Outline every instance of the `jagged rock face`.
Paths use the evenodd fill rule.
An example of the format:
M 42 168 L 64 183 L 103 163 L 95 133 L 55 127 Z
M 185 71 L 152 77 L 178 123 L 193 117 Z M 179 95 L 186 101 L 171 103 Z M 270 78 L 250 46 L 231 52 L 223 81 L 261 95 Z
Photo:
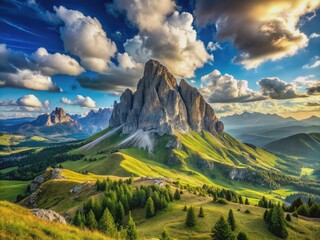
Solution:
M 73 124 L 78 125 L 76 121 L 74 121 L 71 117 L 67 115 L 63 108 L 60 108 L 56 107 L 54 111 L 53 110 L 51 114 L 44 114 L 39 116 L 34 122 L 35 125 L 40 126 L 51 126 L 55 125 L 59 123 L 70 122 L 75 123 Z
M 179 87 L 176 80 L 166 67 L 162 65 L 157 61 L 153 60 L 149 60 L 145 65 L 144 74 L 138 85 L 137 90 L 134 94 L 128 89 L 123 93 L 120 99 L 120 103 L 115 102 L 112 116 L 109 123 L 112 128 L 124 124 L 123 133 L 128 134 L 132 133 L 139 129 L 146 131 L 154 131 L 161 135 L 166 133 L 171 134 L 175 131 L 186 132 L 192 129 L 198 131 L 202 129 L 210 131 L 211 133 L 215 132 L 217 119 L 212 108 L 203 98 L 196 88 L 191 87 L 186 81 L 182 80 Z

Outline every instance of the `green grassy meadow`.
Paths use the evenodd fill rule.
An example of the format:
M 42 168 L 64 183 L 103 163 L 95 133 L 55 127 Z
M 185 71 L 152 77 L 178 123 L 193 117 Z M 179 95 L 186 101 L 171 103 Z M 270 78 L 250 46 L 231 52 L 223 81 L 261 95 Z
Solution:
M 19 194 L 26 194 L 27 192 L 27 187 L 29 183 L 30 185 L 30 181 L 20 181 L 4 180 L 0 180 L 0 191 L 1 195 L 0 200 L 4 200 L 13 202 L 16 200 L 16 196 Z

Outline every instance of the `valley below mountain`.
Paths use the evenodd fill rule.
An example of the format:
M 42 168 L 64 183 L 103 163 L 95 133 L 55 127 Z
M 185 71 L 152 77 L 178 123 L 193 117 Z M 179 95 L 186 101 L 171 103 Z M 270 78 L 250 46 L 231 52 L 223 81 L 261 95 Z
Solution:
M 57 108 L 49 114 L 40 115 L 36 120 L 6 127 L 11 131 L 1 134 L 1 145 L 8 150 L 0 153 L 0 207 L 2 232 L 0 238 L 11 239 L 21 236 L 43 239 L 127 239 L 130 234 L 139 235 L 139 239 L 170 239 L 161 237 L 166 234 L 175 239 L 211 239 L 212 228 L 221 216 L 227 219 L 234 217 L 236 226 L 230 236 L 248 235 L 248 239 L 316 239 L 320 234 L 320 181 L 316 173 L 320 172 L 319 149 L 319 137 L 317 121 L 298 121 L 274 115 L 247 113 L 231 117 L 220 118 L 198 90 L 183 79 L 179 82 L 160 61 L 150 60 L 145 64 L 144 72 L 135 92 L 129 89 L 123 91 L 119 102 L 115 102 L 113 110 L 103 109 L 92 111 L 85 117 L 68 115 L 62 108 Z M 31 214 L 34 208 L 54 211 L 53 216 L 63 216 L 67 222 L 66 226 L 49 219 L 43 220 Z M 49 139 L 58 135 L 60 140 L 70 139 L 65 142 L 53 142 L 49 145 L 41 144 L 42 138 Z M 280 221 L 281 232 L 272 228 L 274 221 Z M 33 146 L 22 143 L 33 140 L 39 143 Z M 11 231 L 23 226 L 18 232 Z M 14 224 L 12 218 L 19 219 Z

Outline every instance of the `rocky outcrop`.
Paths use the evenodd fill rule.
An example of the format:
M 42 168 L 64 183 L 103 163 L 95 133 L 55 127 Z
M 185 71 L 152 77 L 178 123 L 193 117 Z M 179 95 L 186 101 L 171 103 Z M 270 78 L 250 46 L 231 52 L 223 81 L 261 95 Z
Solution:
M 33 179 L 30 185 L 30 192 L 35 192 L 42 183 L 51 179 L 60 179 L 64 178 L 61 174 L 62 169 L 56 168 L 54 169 L 48 169 L 42 174 L 38 176 Z
M 203 129 L 212 133 L 216 132 L 218 125 L 216 124 L 218 120 L 212 108 L 203 98 L 196 88 L 192 87 L 183 79 L 179 86 L 176 80 L 166 67 L 162 65 L 157 61 L 153 60 L 149 60 L 145 65 L 144 74 L 138 84 L 136 92 L 134 94 L 128 89 L 123 93 L 120 99 L 120 103 L 115 102 L 113 111 L 109 125 L 112 127 L 123 125 L 123 133 L 128 134 L 132 133 L 139 129 L 146 131 L 154 131 L 161 135 L 166 134 L 171 134 L 175 131 L 184 132 L 191 130 L 199 131 Z M 219 129 L 223 131 L 222 122 L 219 122 Z
M 82 130 L 81 126 L 78 122 L 74 120 L 61 108 L 57 108 L 50 113 L 42 114 L 34 121 L 11 126 L 5 129 L 9 132 L 20 133 L 27 136 L 33 136 L 35 135 L 53 139 L 59 139 L 59 141 L 71 140 L 76 139 L 82 139 L 88 136 L 88 134 Z
M 57 213 L 51 210 L 50 210 L 35 208 L 30 210 L 32 214 L 36 216 L 41 219 L 52 222 L 59 222 L 63 224 L 67 224 L 67 223 L 64 217 Z
M 66 113 L 63 108 L 56 107 L 54 111 L 53 111 L 49 114 L 47 113 L 39 116 L 33 123 L 34 125 L 39 126 L 52 126 L 57 124 L 62 123 L 70 122 L 79 127 L 81 126 L 68 115 Z

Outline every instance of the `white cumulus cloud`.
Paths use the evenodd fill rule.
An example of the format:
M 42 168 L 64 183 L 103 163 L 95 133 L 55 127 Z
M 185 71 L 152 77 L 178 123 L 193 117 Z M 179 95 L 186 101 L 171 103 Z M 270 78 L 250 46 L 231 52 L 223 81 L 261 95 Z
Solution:
M 213 60 L 213 56 L 208 53 L 202 41 L 197 38 L 197 33 L 192 25 L 194 19 L 190 13 L 184 12 L 180 13 L 176 10 L 175 3 L 170 0 L 161 1 L 160 5 L 158 1 L 137 1 L 131 0 L 127 1 L 121 0 L 116 0 L 115 5 L 121 10 L 125 11 L 128 18 L 139 29 L 139 33 L 131 39 L 127 39 L 124 45 L 126 52 L 137 62 L 144 63 L 151 58 L 159 60 L 163 64 L 167 66 L 172 73 L 178 77 L 193 77 L 196 69 L 201 67 L 207 62 Z
M 17 88 L 22 88 L 26 89 L 39 90 L 57 92 L 62 91 L 57 85 L 52 82 L 51 77 L 42 75 L 40 72 L 36 71 L 32 71 L 27 69 L 21 70 L 17 69 L 17 72 L 13 73 L 1 73 L 0 71 L 0 88 L 8 87 Z
M 9 107 L 4 110 L 4 111 L 9 110 L 13 112 L 18 111 L 38 112 L 42 112 L 48 110 L 49 108 L 49 102 L 50 101 L 46 100 L 42 103 L 39 98 L 32 94 L 28 94 L 21 97 L 15 100 L 0 100 L 0 107 Z
M 80 57 L 81 63 L 83 66 L 90 70 L 103 73 L 107 71 L 110 60 L 115 54 L 117 50 L 116 44 L 108 38 L 106 33 L 103 29 L 101 24 L 97 18 L 86 16 L 78 10 L 70 10 L 62 6 L 58 7 L 53 7 L 57 18 L 61 20 L 64 24 L 64 26 L 60 27 L 60 33 L 62 41 L 63 41 L 65 50 L 75 55 Z
M 95 108 L 96 106 L 96 102 L 92 100 L 89 96 L 85 97 L 81 95 L 77 95 L 75 99 L 73 100 L 71 100 L 65 97 L 62 97 L 60 101 L 65 104 L 70 105 L 77 105 L 82 107 L 91 108 Z
M 78 62 L 74 59 L 67 55 L 61 54 L 59 53 L 49 54 L 45 48 L 40 48 L 32 55 L 32 59 L 36 62 L 37 67 L 43 74 L 48 75 L 64 74 L 71 75 L 75 76 L 80 74 L 85 71 L 83 67 L 80 66 Z
M 253 90 L 248 87 L 248 82 L 245 80 L 239 80 L 235 79 L 232 75 L 226 74 L 222 75 L 218 70 L 211 71 L 211 73 L 201 77 L 202 84 L 199 90 L 204 97 L 206 98 L 209 103 L 215 103 L 240 102 L 244 102 L 257 101 L 267 99 L 261 93 Z

